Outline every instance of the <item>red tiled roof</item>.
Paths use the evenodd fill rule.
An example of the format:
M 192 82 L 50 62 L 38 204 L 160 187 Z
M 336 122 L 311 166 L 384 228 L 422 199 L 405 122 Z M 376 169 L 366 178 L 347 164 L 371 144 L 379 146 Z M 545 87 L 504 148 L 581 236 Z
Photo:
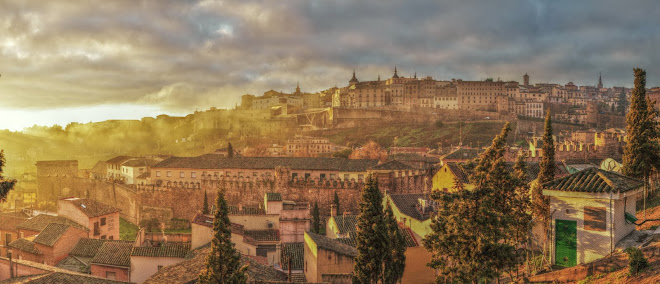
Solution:
M 104 204 L 98 201 L 91 199 L 71 198 L 69 199 L 64 199 L 61 201 L 72 203 L 75 207 L 81 211 L 86 215 L 91 218 L 110 214 L 122 211 L 117 208 Z

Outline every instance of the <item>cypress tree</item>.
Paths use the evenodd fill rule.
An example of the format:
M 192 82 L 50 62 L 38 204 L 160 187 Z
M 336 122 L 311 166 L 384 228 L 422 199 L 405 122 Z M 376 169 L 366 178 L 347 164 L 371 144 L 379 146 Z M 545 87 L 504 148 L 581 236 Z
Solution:
M 627 127 L 626 126 L 627 138 L 627 143 L 624 149 L 622 172 L 626 175 L 637 178 L 646 180 L 650 175 L 652 170 L 660 167 L 660 148 L 657 141 L 658 135 L 657 125 L 656 121 L 657 117 L 657 113 L 653 108 L 653 103 L 650 103 L 646 96 L 645 83 L 646 85 L 646 73 L 643 69 L 635 68 L 634 71 L 635 79 L 633 92 L 632 90 L 630 109 L 626 117 Z
M 202 213 L 205 214 L 209 214 L 209 208 L 207 194 L 207 193 L 205 189 L 204 196 L 204 201 Z
M 312 231 L 314 233 L 319 234 L 320 230 L 320 216 L 319 211 L 318 202 L 315 202 L 312 213 L 313 220 L 313 224 Z
M 387 239 L 389 242 L 389 246 L 385 254 L 384 259 L 383 284 L 393 284 L 399 282 L 403 276 L 406 258 L 405 253 L 407 246 L 404 238 L 399 229 L 398 224 L 391 207 L 388 201 L 385 209 L 384 216 L 384 222 L 387 229 Z
M 3 175 L 3 169 L 6 163 L 6 160 L 4 156 L 4 150 L 0 150 L 0 202 L 2 202 L 6 201 L 6 199 L 9 193 L 14 187 L 17 181 L 12 179 L 10 180 L 6 179 Z
M 626 115 L 626 111 L 628 107 L 628 100 L 626 96 L 625 90 L 623 90 L 621 94 L 619 94 L 618 98 L 617 111 L 622 115 Z
M 477 160 L 475 169 L 469 180 L 476 186 L 473 190 L 464 190 L 460 181 L 455 181 L 453 193 L 434 192 L 433 197 L 437 204 L 437 210 L 432 219 L 431 227 L 432 231 L 423 241 L 425 248 L 432 253 L 432 259 L 428 265 L 438 271 L 436 282 L 476 282 L 495 278 L 503 271 L 514 264 L 514 247 L 506 241 L 513 220 L 508 215 L 512 210 L 507 197 L 511 195 L 511 188 L 515 187 L 516 181 L 506 170 L 503 157 L 506 146 L 506 138 L 510 129 L 507 123 L 488 149 Z
M 233 158 L 234 156 L 234 152 L 232 144 L 229 141 L 227 149 L 228 152 L 227 157 L 229 158 Z
M 360 213 L 358 217 L 357 227 L 356 248 L 358 252 L 357 256 L 355 260 L 353 275 L 353 283 L 376 283 L 382 278 L 383 265 L 383 261 L 386 251 L 388 245 L 385 225 L 383 219 L 383 215 L 382 196 L 379 190 L 377 181 L 373 176 L 369 175 L 367 179 L 366 184 L 362 191 L 361 200 L 359 206 Z
M 242 266 L 240 261 L 241 255 L 236 250 L 231 241 L 231 224 L 228 217 L 228 206 L 224 197 L 224 192 L 218 192 L 216 200 L 216 210 L 214 215 L 213 228 L 215 235 L 211 242 L 211 249 L 206 259 L 206 268 L 200 273 L 198 283 L 247 283 L 247 277 L 245 273 L 247 266 Z
M 542 194 L 544 184 L 555 179 L 555 163 L 554 156 L 555 152 L 554 145 L 552 124 L 550 111 L 546 111 L 546 115 L 544 129 L 544 133 L 542 138 L 543 144 L 542 148 L 543 154 L 539 167 L 540 167 L 537 179 L 532 185 L 532 213 L 534 217 L 539 217 L 544 230 L 546 233 L 550 226 L 549 213 L 549 199 Z M 547 247 L 547 234 L 543 234 L 546 238 L 542 240 L 546 245 L 546 253 L 548 252 Z
M 339 215 L 341 214 L 340 207 L 340 203 L 338 195 L 336 191 L 335 190 L 334 196 L 334 200 L 333 202 L 335 206 L 337 213 L 337 215 Z

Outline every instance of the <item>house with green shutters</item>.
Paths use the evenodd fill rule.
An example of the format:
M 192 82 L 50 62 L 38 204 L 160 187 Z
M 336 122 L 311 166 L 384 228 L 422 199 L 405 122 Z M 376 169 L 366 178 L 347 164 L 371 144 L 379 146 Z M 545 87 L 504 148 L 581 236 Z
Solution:
M 549 198 L 550 202 L 551 226 L 550 230 L 552 263 L 561 266 L 568 267 L 591 262 L 604 257 L 612 253 L 618 242 L 635 230 L 636 195 L 644 188 L 642 181 L 616 173 L 595 168 L 589 168 L 544 184 L 543 194 Z

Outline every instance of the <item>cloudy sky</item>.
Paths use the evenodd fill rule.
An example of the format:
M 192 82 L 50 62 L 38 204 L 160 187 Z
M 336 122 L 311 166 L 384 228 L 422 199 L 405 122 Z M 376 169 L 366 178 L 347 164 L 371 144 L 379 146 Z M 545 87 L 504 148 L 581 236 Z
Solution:
M 579 85 L 595 85 L 600 71 L 606 86 L 632 86 L 632 67 L 639 66 L 648 69 L 648 86 L 660 86 L 660 5 L 653 1 L 418 1 L 361 0 L 213 1 L 135 1 L 49 1 L 0 0 L 0 129 L 18 130 L 36 123 L 46 125 L 94 121 L 115 118 L 131 119 L 163 113 L 184 114 L 211 107 L 233 107 L 244 93 L 259 94 L 270 89 L 292 91 L 299 80 L 302 90 L 311 92 L 346 84 L 354 67 L 360 80 L 390 77 L 396 64 L 402 75 L 432 76 L 438 79 L 460 78 L 478 81 L 489 77 L 521 81 L 524 73 L 530 73 L 532 83 L 547 82 L 565 83 L 572 81 Z

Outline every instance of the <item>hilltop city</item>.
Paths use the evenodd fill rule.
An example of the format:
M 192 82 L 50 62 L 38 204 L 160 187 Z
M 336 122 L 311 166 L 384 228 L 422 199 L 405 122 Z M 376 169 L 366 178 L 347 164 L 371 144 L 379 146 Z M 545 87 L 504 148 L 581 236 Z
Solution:
M 394 68 L 390 77 L 364 81 L 356 70 L 347 75 L 347 85 L 311 93 L 303 91 L 299 83 L 291 93 L 269 90 L 258 96 L 246 94 L 233 109 L 211 108 L 182 117 L 163 115 L 151 118 L 30 127 L 21 132 L 5 131 L 2 139 L 4 176 L 0 175 L 5 191 L 0 203 L 0 283 L 212 283 L 218 279 L 252 283 L 398 283 L 524 282 L 575 282 L 591 277 L 608 279 L 610 271 L 631 284 L 658 281 L 657 264 L 660 247 L 660 201 L 655 158 L 659 155 L 657 125 L 660 87 L 645 88 L 646 72 L 635 70 L 635 88 L 608 86 L 599 73 L 592 86 L 535 82 L 530 74 L 521 75 L 522 82 L 489 78 L 481 81 L 439 80 Z M 652 263 L 651 267 L 627 274 L 632 257 Z

